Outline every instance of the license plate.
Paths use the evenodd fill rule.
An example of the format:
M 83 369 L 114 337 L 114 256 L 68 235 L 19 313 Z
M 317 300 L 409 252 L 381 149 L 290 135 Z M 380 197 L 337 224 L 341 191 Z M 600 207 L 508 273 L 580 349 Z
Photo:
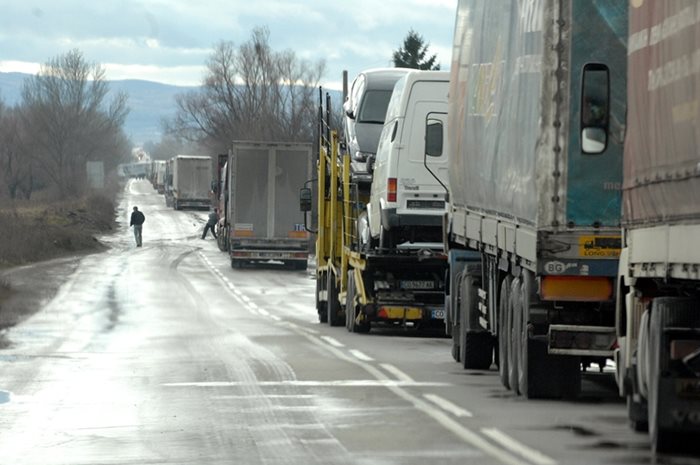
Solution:
M 445 201 L 429 200 L 407 200 L 407 209 L 445 209 Z
M 440 319 L 444 320 L 445 316 L 445 311 L 443 310 L 432 310 L 431 313 L 431 318 L 434 319 Z
M 435 289 L 435 282 L 428 280 L 418 280 L 416 281 L 401 281 L 400 286 L 403 289 L 415 290 L 416 289 Z
M 696 399 L 700 399 L 700 380 L 696 379 L 678 379 L 676 382 L 676 390 L 679 397 L 683 398 Z

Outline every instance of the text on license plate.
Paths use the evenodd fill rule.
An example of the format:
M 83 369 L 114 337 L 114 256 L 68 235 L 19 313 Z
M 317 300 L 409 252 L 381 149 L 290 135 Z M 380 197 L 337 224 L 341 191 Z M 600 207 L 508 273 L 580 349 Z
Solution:
M 413 280 L 411 281 L 401 281 L 399 286 L 403 289 L 435 289 L 435 282 L 428 280 Z
M 443 310 L 432 310 L 431 313 L 431 318 L 434 319 L 443 319 L 444 321 L 445 315 L 445 311 Z

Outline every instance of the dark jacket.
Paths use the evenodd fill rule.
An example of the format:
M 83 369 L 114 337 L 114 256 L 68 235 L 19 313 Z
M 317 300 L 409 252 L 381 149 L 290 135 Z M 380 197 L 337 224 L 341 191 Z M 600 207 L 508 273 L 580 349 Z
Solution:
M 211 212 L 213 213 L 210 213 L 208 218 L 207 225 L 211 225 L 212 226 L 216 225 L 219 219 L 219 217 L 217 213 L 215 212 Z
M 133 211 L 131 215 L 130 226 L 137 225 L 142 225 L 145 221 L 145 217 L 141 211 Z

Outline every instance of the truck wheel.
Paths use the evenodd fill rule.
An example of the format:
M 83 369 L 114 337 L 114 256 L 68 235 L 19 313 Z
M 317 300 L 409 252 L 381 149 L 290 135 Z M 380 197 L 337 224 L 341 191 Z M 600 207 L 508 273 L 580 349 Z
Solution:
M 674 433 L 668 426 L 671 421 L 668 414 L 664 415 L 659 412 L 670 412 L 674 399 L 665 396 L 675 392 L 675 387 L 662 389 L 662 385 L 668 385 L 674 375 L 669 369 L 670 350 L 670 342 L 664 332 L 666 327 L 683 328 L 694 328 L 699 326 L 700 315 L 697 311 L 698 301 L 692 298 L 672 297 L 659 297 L 653 299 L 649 325 L 648 346 L 648 378 L 647 382 L 648 394 L 648 407 L 649 429 L 652 451 L 654 453 L 670 451 L 675 448 Z
M 520 325 L 517 318 L 519 311 L 518 307 L 521 299 L 520 292 L 520 287 L 521 279 L 518 277 L 512 280 L 509 296 L 509 310 L 508 321 L 509 331 L 507 335 L 508 339 L 508 380 L 511 390 L 519 395 L 519 387 L 518 360 L 520 345 Z
M 327 277 L 327 294 L 328 322 L 330 326 L 339 326 L 343 324 L 340 313 L 341 313 L 340 304 L 338 298 L 339 291 L 334 274 L 332 272 L 328 272 Z
M 646 432 L 649 428 L 647 407 L 645 402 L 638 402 L 634 400 L 633 396 L 630 394 L 626 396 L 627 411 L 630 427 L 637 432 Z
M 293 264 L 294 269 L 304 271 L 307 269 L 307 262 L 305 261 L 298 261 L 300 260 L 296 261 Z
M 459 325 L 454 325 L 449 317 L 450 322 L 446 324 L 446 328 L 449 327 L 450 329 L 448 333 L 451 337 L 451 354 L 453 358 L 456 362 L 460 362 L 460 348 L 459 341 L 460 343 Z M 445 299 L 445 310 L 446 320 L 448 320 L 447 316 L 452 311 L 451 306 L 450 299 Z
M 509 275 L 502 280 L 498 304 L 499 315 L 497 324 L 498 330 L 498 357 L 499 373 L 502 384 L 506 389 L 510 389 L 508 373 L 508 352 L 510 328 L 509 321 L 509 299 L 512 282 L 512 277 Z
M 352 271 L 348 271 L 348 285 L 346 297 L 346 307 L 345 311 L 346 317 L 346 329 L 350 332 L 354 332 L 356 312 L 354 300 L 355 294 L 354 274 Z
M 316 300 L 316 307 L 319 320 L 320 323 L 326 323 L 328 318 L 327 309 L 327 302 L 321 301 L 319 297 L 320 293 L 323 289 L 323 285 L 325 282 L 325 274 L 321 273 L 317 274 L 316 281 L 316 295 L 315 293 Z
M 460 325 L 460 358 L 462 365 L 465 369 L 469 369 L 486 370 L 490 368 L 493 358 L 493 345 L 490 333 L 477 329 L 478 323 L 474 324 L 473 320 L 475 316 L 474 312 L 478 312 L 478 302 L 477 289 L 479 285 L 478 279 L 470 275 L 465 275 L 460 288 L 461 292 Z
M 242 268 L 242 261 L 238 259 L 235 259 L 231 258 L 231 267 L 234 269 L 238 269 Z
M 554 355 L 549 355 L 546 342 L 529 338 L 529 310 L 531 306 L 537 303 L 535 280 L 533 273 L 527 270 L 522 273 L 519 303 L 516 301 L 516 324 L 519 328 L 517 348 L 518 376 L 518 390 L 525 398 L 574 398 L 578 396 L 581 382 L 579 357 Z

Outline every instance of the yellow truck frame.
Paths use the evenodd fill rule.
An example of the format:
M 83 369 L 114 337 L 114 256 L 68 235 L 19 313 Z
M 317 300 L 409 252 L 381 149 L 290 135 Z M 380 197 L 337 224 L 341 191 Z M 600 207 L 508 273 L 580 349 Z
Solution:
M 447 264 L 445 255 L 439 250 L 377 250 L 360 246 L 357 230 L 357 220 L 369 198 L 368 186 L 359 187 L 352 179 L 350 153 L 341 153 L 338 133 L 331 129 L 324 118 L 319 118 L 319 149 L 317 163 L 318 182 L 317 193 L 318 225 L 316 245 L 317 269 L 316 305 L 320 321 L 335 326 L 345 325 L 350 332 L 368 332 L 373 321 L 405 326 L 416 326 L 439 321 L 439 326 L 444 327 L 444 274 Z

